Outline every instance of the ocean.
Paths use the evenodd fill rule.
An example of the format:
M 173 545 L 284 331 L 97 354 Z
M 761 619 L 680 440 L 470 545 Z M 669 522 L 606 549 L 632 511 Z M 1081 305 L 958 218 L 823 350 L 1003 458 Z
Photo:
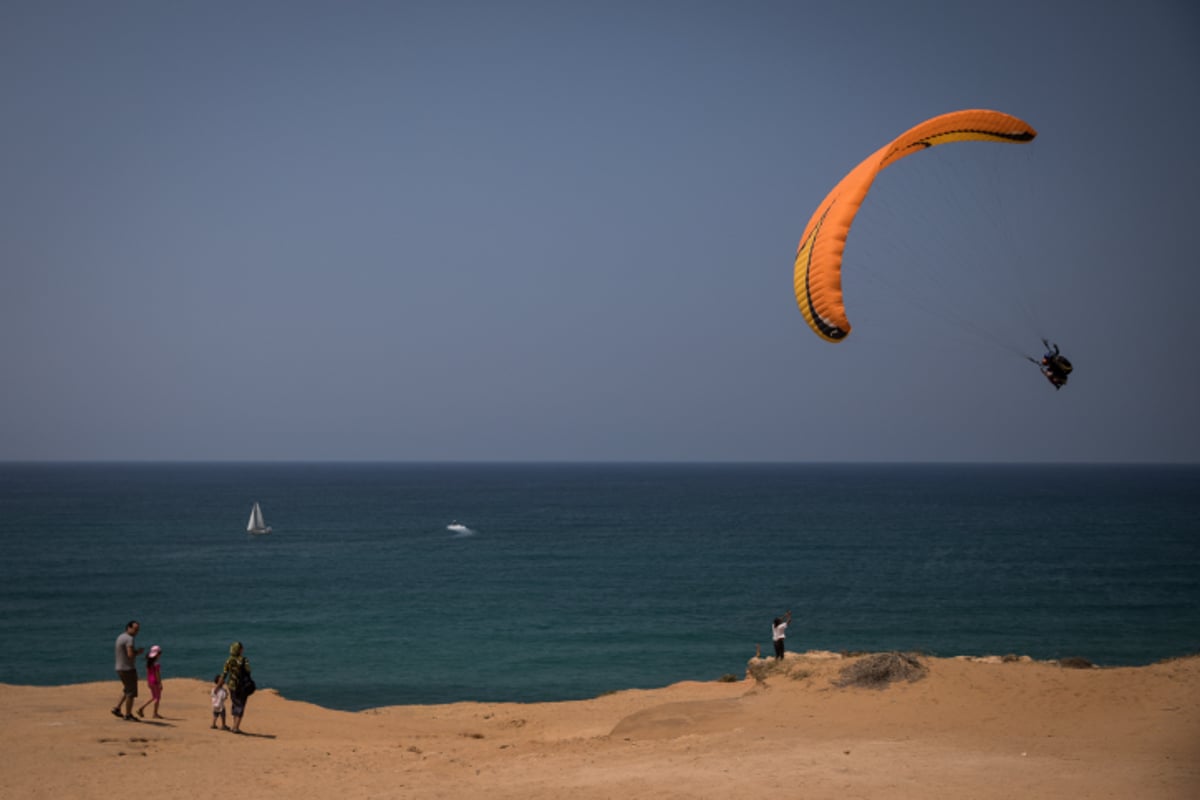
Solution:
M 131 618 L 142 622 L 138 646 L 162 645 L 163 676 L 212 680 L 234 639 L 244 642 L 258 684 L 293 698 L 347 711 L 394 704 L 579 699 L 615 690 L 742 675 L 757 646 L 769 654 L 771 618 L 790 609 L 789 650 L 918 651 L 935 655 L 1025 654 L 1041 659 L 1080 655 L 1104 666 L 1136 665 L 1200 651 L 1200 466 L 511 464 L 6 464 L 0 467 L 0 683 L 45 685 L 112 680 L 114 640 Z M 257 500 L 274 532 L 250 537 L 245 524 Z

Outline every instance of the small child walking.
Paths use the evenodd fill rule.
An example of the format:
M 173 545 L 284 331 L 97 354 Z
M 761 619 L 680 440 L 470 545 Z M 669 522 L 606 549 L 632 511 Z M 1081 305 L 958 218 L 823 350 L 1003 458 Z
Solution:
M 216 674 L 214 681 L 214 685 L 211 691 L 212 707 L 213 719 L 211 728 L 216 730 L 218 718 L 221 721 L 221 730 L 230 730 L 226 724 L 226 717 L 225 704 L 228 694 L 224 684 L 222 674 Z
M 147 654 L 146 660 L 147 668 L 146 681 L 152 697 L 137 710 L 138 717 L 144 717 L 144 709 L 153 702 L 154 709 L 153 718 L 162 719 L 159 713 L 159 705 L 162 694 L 161 666 L 159 660 L 161 649 L 159 645 L 153 645 Z

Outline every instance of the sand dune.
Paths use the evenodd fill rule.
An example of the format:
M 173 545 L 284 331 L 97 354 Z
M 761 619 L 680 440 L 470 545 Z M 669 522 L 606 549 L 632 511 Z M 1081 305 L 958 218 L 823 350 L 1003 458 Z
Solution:
M 9 713 L 3 731 L 0 796 L 7 798 L 213 797 L 282 798 L 733 798 L 762 796 L 820 798 L 1011 798 L 1015 797 L 1200 798 L 1200 656 L 1137 668 L 1083 670 L 1030 662 L 1002 663 L 924 658 L 926 677 L 877 689 L 835 686 L 840 671 L 856 661 L 815 653 L 791 654 L 784 665 L 753 661 L 754 677 L 735 683 L 682 683 L 654 690 L 631 690 L 584 701 L 534 704 L 467 703 L 383 708 L 354 713 L 333 711 L 261 690 L 249 703 L 242 736 L 211 730 L 207 683 L 189 679 L 166 680 L 161 720 L 129 723 L 108 714 L 120 691 L 116 681 L 48 688 L 0 685 L 0 699 Z

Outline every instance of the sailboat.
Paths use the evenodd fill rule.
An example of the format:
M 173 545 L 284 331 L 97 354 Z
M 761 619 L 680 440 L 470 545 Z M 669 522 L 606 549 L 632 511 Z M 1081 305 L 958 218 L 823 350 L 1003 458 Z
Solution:
M 272 528 L 266 525 L 263 516 L 259 503 L 255 502 L 253 506 L 247 527 L 247 532 L 251 534 L 271 534 Z

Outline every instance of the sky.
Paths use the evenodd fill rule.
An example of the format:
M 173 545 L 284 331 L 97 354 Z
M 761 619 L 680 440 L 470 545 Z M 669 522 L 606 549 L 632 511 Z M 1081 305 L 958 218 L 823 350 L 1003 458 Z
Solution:
M 1191 2 L 674 2 L 55 2 L 8 0 L 0 19 L 0 460 L 743 461 L 1200 462 L 1199 191 L 1200 12 Z M 1040 132 L 1032 145 L 954 144 L 906 159 L 882 174 L 849 236 L 843 279 L 853 334 L 835 345 L 808 330 L 791 292 L 794 252 L 808 217 L 840 177 L 873 151 L 922 119 L 963 108 L 995 108 L 1024 118 Z M 1058 342 L 1077 368 L 1058 393 L 1022 357 L 1040 354 L 1042 336 Z

